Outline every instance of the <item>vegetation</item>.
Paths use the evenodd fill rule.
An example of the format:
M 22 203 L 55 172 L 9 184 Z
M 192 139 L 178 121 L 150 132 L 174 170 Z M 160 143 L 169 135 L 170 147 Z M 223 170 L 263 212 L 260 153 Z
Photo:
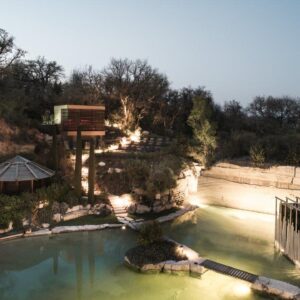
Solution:
M 140 229 L 139 234 L 138 240 L 140 245 L 148 245 L 162 240 L 162 229 L 159 223 L 155 221 L 150 221 L 150 222 L 143 224 Z
M 71 220 L 59 222 L 60 223 L 55 224 L 55 226 L 72 226 L 89 225 L 93 225 L 110 224 L 114 224 L 119 223 L 119 222 L 116 217 L 112 214 L 104 217 L 102 217 L 94 215 L 89 215 L 81 217 Z
M 261 166 L 265 161 L 265 155 L 264 150 L 259 144 L 251 146 L 250 151 L 250 157 L 255 166 Z
M 74 70 L 69 79 L 63 82 L 63 68 L 56 61 L 48 61 L 42 57 L 38 57 L 34 60 L 26 60 L 24 51 L 17 47 L 13 37 L 1 28 L 0 35 L 0 118 L 12 125 L 22 129 L 16 139 L 28 139 L 26 128 L 30 127 L 45 131 L 40 125 L 45 115 L 51 120 L 51 112 L 55 104 L 77 103 L 88 104 L 106 104 L 106 119 L 121 124 L 123 130 L 141 128 L 157 134 L 172 136 L 178 140 L 176 151 L 181 150 L 180 155 L 189 156 L 209 166 L 215 161 L 222 159 L 235 159 L 246 158 L 252 162 L 253 151 L 258 143 L 264 150 L 264 162 L 299 165 L 300 161 L 300 98 L 282 97 L 255 97 L 247 107 L 242 107 L 240 103 L 234 100 L 225 102 L 223 106 L 215 104 L 211 93 L 203 88 L 184 88 L 176 90 L 170 88 L 168 78 L 144 60 L 112 59 L 108 65 L 98 72 L 91 67 L 81 70 Z M 77 155 L 76 181 L 75 186 L 79 195 L 79 156 Z
M 136 266 L 141 267 L 146 264 L 156 264 L 161 262 L 170 260 L 174 261 L 187 260 L 187 256 L 182 254 L 177 251 L 178 246 L 174 242 L 161 240 L 163 241 L 156 242 L 146 245 L 140 245 L 131 249 L 127 251 L 126 255 L 129 259 L 130 263 Z
M 61 204 L 67 204 L 70 206 L 78 205 L 79 199 L 74 192 L 71 190 L 69 185 L 65 184 L 54 183 L 46 188 L 37 189 L 35 193 L 24 193 L 20 195 L 11 196 L 3 194 L 0 194 L 0 228 L 7 228 L 11 220 L 14 228 L 22 227 L 22 219 L 30 219 L 32 223 L 49 222 L 52 213 L 62 212 L 62 211 L 64 205 L 58 205 Z M 37 207 L 39 203 L 44 203 L 45 208 L 38 210 Z

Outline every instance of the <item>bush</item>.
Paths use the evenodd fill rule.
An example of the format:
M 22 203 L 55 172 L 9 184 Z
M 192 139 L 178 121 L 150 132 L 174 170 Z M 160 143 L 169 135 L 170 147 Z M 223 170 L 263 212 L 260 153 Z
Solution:
M 159 167 L 158 166 L 158 170 L 152 172 L 146 184 L 147 197 L 154 198 L 157 193 L 160 193 L 172 188 L 176 187 L 176 180 L 173 171 L 169 168 L 159 169 Z
M 262 146 L 257 144 L 257 145 L 252 146 L 250 149 L 250 157 L 255 166 L 261 166 L 265 161 L 265 152 Z
M 162 240 L 162 229 L 159 223 L 155 221 L 153 221 L 143 225 L 140 230 L 138 240 L 140 245 L 148 245 Z

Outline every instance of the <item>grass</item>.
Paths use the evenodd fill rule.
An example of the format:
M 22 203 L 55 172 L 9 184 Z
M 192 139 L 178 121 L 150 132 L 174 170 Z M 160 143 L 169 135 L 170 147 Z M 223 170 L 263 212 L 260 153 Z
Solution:
M 128 214 L 129 217 L 133 219 L 139 219 L 150 220 L 154 220 L 160 217 L 168 215 L 175 212 L 179 210 L 179 208 L 172 208 L 168 210 L 167 210 L 157 213 L 152 212 L 143 214 Z
M 119 223 L 119 222 L 114 214 L 105 217 L 102 217 L 94 215 L 89 215 L 66 221 L 62 221 L 56 224 L 55 226 L 70 226 L 89 225 L 97 225 L 106 224 Z

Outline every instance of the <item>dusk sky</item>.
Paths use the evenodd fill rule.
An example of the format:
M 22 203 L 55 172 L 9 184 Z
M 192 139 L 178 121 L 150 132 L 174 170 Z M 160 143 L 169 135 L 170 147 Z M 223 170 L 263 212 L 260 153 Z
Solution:
M 300 96 L 300 0 L 283 1 L 279 0 L 249 0 L 239 1 L 227 0 L 219 1 L 209 0 L 205 1 L 121 0 L 117 1 L 41 0 L 0 0 L 0 26 L 15 37 L 17 45 L 27 51 L 27 58 L 35 58 L 43 55 L 49 60 L 55 60 L 64 67 L 67 77 L 73 69 L 91 65 L 99 71 L 106 66 L 112 57 L 136 59 L 147 59 L 149 63 L 167 75 L 173 88 L 204 86 L 213 93 L 214 99 L 219 103 L 229 100 L 235 99 L 244 104 L 249 103 L 254 96 L 261 95 L 283 96 L 281 95 Z

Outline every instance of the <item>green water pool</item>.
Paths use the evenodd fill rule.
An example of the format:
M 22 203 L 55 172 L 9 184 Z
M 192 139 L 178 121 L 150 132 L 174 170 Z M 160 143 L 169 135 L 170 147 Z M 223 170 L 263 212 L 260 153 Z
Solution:
M 0 300 L 7 300 L 50 300 L 54 300 L 143 299 L 203 299 L 208 300 L 231 299 L 267 299 L 252 293 L 242 281 L 228 277 L 209 271 L 204 274 L 201 279 L 163 274 L 147 275 L 138 274 L 123 266 L 123 257 L 125 252 L 136 243 L 136 234 L 129 230 L 114 229 L 94 232 L 84 232 L 58 235 L 51 237 L 40 237 L 15 240 L 0 243 Z M 202 207 L 193 214 L 181 218 L 164 226 L 164 232 L 173 238 L 192 247 L 202 255 L 223 263 L 227 263 L 251 272 L 261 274 L 288 281 L 296 284 L 300 282 L 300 274 L 288 260 L 276 254 L 273 247 L 273 218 L 264 215 L 208 206 Z

